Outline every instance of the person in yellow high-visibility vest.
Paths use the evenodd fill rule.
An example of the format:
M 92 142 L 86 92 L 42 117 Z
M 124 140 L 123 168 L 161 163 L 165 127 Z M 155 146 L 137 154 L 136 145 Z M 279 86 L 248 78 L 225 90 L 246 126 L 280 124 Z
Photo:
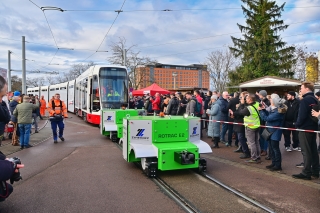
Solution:
M 251 159 L 246 161 L 246 162 L 251 163 L 260 163 L 261 161 L 261 150 L 259 140 L 259 135 L 260 119 L 258 110 L 259 106 L 259 104 L 255 99 L 255 94 L 250 94 L 245 97 L 246 107 L 245 107 L 241 110 L 239 110 L 239 114 L 244 116 L 245 133 L 249 147 L 251 148 Z
M 116 91 L 112 89 L 111 89 L 108 94 L 107 96 L 110 97 L 120 96 L 120 94 Z

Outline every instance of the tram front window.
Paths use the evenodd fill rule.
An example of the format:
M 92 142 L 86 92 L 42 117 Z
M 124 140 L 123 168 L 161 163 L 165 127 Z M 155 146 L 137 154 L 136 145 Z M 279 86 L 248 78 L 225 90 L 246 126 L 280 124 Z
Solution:
M 126 69 L 120 68 L 115 68 L 109 67 L 111 68 L 101 68 L 99 78 L 100 76 L 100 87 L 99 89 L 101 93 L 100 95 L 101 103 L 103 108 L 120 108 L 123 104 L 128 103 L 128 90 L 127 73 Z

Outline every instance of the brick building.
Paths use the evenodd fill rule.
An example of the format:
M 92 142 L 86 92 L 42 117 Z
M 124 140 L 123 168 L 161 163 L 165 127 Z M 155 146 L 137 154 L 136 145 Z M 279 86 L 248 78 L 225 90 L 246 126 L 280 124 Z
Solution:
M 209 84 L 210 80 L 209 78 L 209 74 L 205 65 L 197 64 L 193 64 L 185 66 L 183 65 L 179 65 L 165 64 L 157 63 L 157 64 L 144 67 L 138 67 L 136 74 L 136 79 L 139 81 L 141 78 L 141 82 L 138 88 L 139 89 L 145 88 L 153 83 L 157 83 L 161 87 L 168 90 L 179 90 L 179 88 L 193 87 L 204 88 L 209 88 Z M 175 80 L 175 89 L 174 86 L 174 80 L 173 73 L 177 74 L 176 75 Z

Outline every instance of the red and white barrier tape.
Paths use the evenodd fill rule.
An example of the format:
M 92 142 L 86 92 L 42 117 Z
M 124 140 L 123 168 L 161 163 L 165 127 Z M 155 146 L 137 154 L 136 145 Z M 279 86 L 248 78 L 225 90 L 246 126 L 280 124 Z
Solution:
M 291 128 L 282 127 L 272 126 L 259 125 L 247 124 L 235 122 L 222 121 L 214 120 L 200 119 L 200 120 L 212 122 L 224 123 L 231 124 L 241 125 L 248 126 L 259 127 L 270 128 L 279 129 L 295 131 L 307 132 L 320 133 L 320 131 L 310 130 L 301 129 Z
M 309 132 L 316 133 L 320 133 L 320 131 L 310 130 L 301 129 L 291 128 L 282 127 L 272 126 L 259 125 L 247 124 L 236 122 L 221 121 L 215 120 L 200 119 L 200 120 L 205 121 L 214 122 L 230 124 L 241 125 L 248 126 L 252 126 L 268 128 L 280 129 L 294 131 Z M 154 115 L 154 113 L 146 113 L 149 115 Z M 158 114 L 155 115 L 158 116 Z

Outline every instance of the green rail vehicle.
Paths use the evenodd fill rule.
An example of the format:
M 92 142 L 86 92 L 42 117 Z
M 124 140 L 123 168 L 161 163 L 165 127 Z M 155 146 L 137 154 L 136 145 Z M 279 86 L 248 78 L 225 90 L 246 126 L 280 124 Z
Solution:
M 129 115 L 132 116 L 137 116 L 139 112 L 140 111 L 138 111 L 134 109 L 102 109 L 101 111 L 100 128 L 100 132 L 102 135 L 110 137 L 110 138 L 113 142 L 117 142 L 121 137 L 122 139 L 123 130 L 122 132 L 123 124 L 123 118 Z
M 184 169 L 196 169 L 201 172 L 206 170 L 206 160 L 200 157 L 200 154 L 207 153 L 212 153 L 210 146 L 205 142 L 200 139 L 200 119 L 196 117 L 178 116 L 166 116 L 162 117 L 156 116 L 132 116 L 128 115 L 123 118 L 123 131 L 121 140 L 123 149 L 123 158 L 128 162 L 141 162 L 142 168 L 148 177 L 156 177 L 158 169 L 162 171 Z

